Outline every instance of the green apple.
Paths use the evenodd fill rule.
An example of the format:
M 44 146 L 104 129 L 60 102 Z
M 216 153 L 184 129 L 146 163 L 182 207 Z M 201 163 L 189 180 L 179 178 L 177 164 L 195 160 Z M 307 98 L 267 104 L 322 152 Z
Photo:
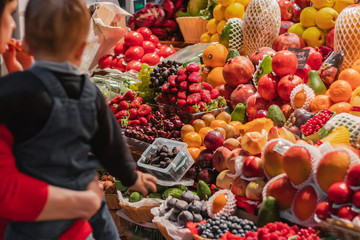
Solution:
M 305 42 L 308 46 L 315 47 L 319 47 L 325 44 L 325 34 L 322 30 L 317 27 L 311 27 L 309 28 L 308 28 L 303 32 L 302 37 Z
M 315 17 L 317 13 L 317 10 L 313 7 L 307 7 L 303 9 L 300 15 L 300 24 L 301 22 L 304 27 L 310 27 L 315 26 Z
M 317 13 L 315 17 L 315 22 L 317 27 L 324 30 L 329 30 L 335 26 L 335 22 L 338 16 L 338 12 L 334 9 L 329 7 L 325 7 L 325 8 L 320 9 Z
M 311 1 L 313 5 L 316 9 L 320 9 L 326 7 L 333 7 L 335 3 L 335 0 L 311 0 Z
M 289 33 L 295 33 L 300 35 L 301 37 L 303 33 L 306 28 L 300 23 L 295 23 L 295 24 L 291 26 L 288 30 Z
M 333 8 L 339 13 L 345 8 L 348 6 L 355 4 L 355 1 L 353 0 L 336 0 L 334 5 Z

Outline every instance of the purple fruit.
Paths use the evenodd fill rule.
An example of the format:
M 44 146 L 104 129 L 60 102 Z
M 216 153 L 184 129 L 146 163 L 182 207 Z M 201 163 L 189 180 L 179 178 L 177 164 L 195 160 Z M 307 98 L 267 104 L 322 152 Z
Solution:
M 208 149 L 204 149 L 199 155 L 197 163 L 200 168 L 212 168 L 212 165 L 213 151 Z
M 199 172 L 198 177 L 198 181 L 202 180 L 203 181 L 208 184 L 212 184 L 215 183 L 217 175 L 214 170 L 210 169 L 203 169 L 203 170 Z

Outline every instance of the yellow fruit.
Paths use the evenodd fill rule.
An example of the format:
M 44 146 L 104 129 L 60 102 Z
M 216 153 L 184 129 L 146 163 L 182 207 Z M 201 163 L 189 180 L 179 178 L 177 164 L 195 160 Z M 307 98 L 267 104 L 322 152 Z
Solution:
M 225 7 L 235 2 L 235 0 L 221 0 L 217 1 L 220 2 L 218 3 Z
M 191 147 L 192 148 L 188 148 L 188 150 L 193 159 L 194 159 L 195 163 L 196 163 L 198 158 L 201 151 L 199 148 Z
M 241 145 L 243 149 L 244 150 L 251 155 L 256 155 L 260 153 L 267 142 L 267 140 L 265 136 L 258 132 L 251 132 L 247 133 L 243 136 L 241 141 Z
M 312 3 L 315 8 L 320 9 L 326 7 L 333 7 L 335 2 L 335 0 L 311 0 Z
M 203 33 L 200 38 L 200 42 L 203 43 L 209 43 L 211 42 L 210 38 L 211 40 L 211 34 L 208 32 L 204 33 Z
M 226 23 L 226 20 L 221 20 L 217 25 L 217 33 L 220 34 L 222 33 L 222 31 L 226 25 L 227 21 Z
M 212 213 L 216 214 L 217 213 L 221 211 L 226 205 L 228 197 L 227 194 L 223 194 L 225 193 L 221 194 L 220 194 L 214 198 L 212 204 L 211 209 Z
M 306 101 L 306 95 L 305 90 L 302 90 L 298 92 L 295 96 L 293 100 L 294 102 L 294 104 L 297 108 L 301 108 L 304 104 Z
M 226 47 L 223 45 L 218 43 L 216 44 L 211 44 L 204 49 L 202 59 L 203 57 L 204 64 L 207 66 L 215 68 L 216 67 L 223 67 L 225 64 L 228 53 L 228 51 Z
M 232 121 L 228 124 L 232 126 L 236 129 L 236 133 L 239 133 L 239 131 L 242 125 L 242 123 L 238 121 Z
M 335 5 L 333 7 L 339 14 L 345 7 L 355 4 L 355 1 L 353 0 L 336 0 L 335 3 Z
M 196 119 L 193 123 L 192 125 L 197 133 L 198 132 L 199 132 L 200 129 L 206 127 L 206 125 L 204 121 L 200 119 Z
M 227 20 L 231 18 L 239 18 L 243 19 L 244 13 L 244 6 L 240 3 L 233 3 L 226 7 L 226 9 L 224 15 L 226 20 Z
M 210 127 L 214 129 L 214 128 L 218 127 L 222 128 L 226 125 L 228 124 L 223 120 L 213 120 L 210 125 Z
M 258 118 L 241 126 L 240 129 L 240 134 L 244 135 L 245 133 L 250 132 L 257 132 L 261 133 L 261 132 L 263 129 L 268 132 L 274 125 L 273 121 L 267 118 Z
M 216 34 L 213 34 L 210 40 L 212 41 L 210 42 L 219 42 L 220 35 L 218 33 L 214 33 Z
M 218 86 L 220 86 L 226 83 L 223 76 L 222 71 L 223 71 L 223 67 L 217 67 L 212 69 L 207 78 L 207 83 L 208 83 L 214 88 Z
M 218 21 L 214 18 L 212 20 L 211 18 L 208 22 L 206 27 L 208 31 L 210 34 L 214 34 L 217 33 L 217 25 Z
M 231 119 L 231 115 L 230 114 L 226 112 L 223 112 L 219 114 L 216 118 L 216 120 L 223 120 L 227 123 L 230 123 Z
M 321 145 L 321 143 L 328 142 L 335 148 L 337 144 L 346 145 L 348 145 L 350 142 L 350 134 L 348 130 L 345 126 L 341 126 L 336 129 L 337 130 L 332 131 L 329 135 L 322 139 L 317 143 L 317 145 Z
M 195 132 L 195 131 L 194 127 L 188 124 L 186 125 L 184 125 L 181 129 L 181 138 L 183 139 L 186 134 L 190 132 Z
M 360 107 L 360 86 L 354 90 L 352 94 L 351 100 L 351 104 L 353 107 L 352 111 L 350 112 L 352 115 L 359 116 L 360 118 L 360 112 L 358 108 Z M 360 141 L 360 137 L 359 140 Z M 358 143 L 360 144 L 360 142 Z
M 303 9 L 300 16 L 300 24 L 301 22 L 304 27 L 310 27 L 315 26 L 315 17 L 317 13 L 317 10 L 313 7 L 307 7 Z
M 189 149 L 190 147 L 194 147 L 199 148 L 202 144 L 202 139 L 200 135 L 198 133 L 194 132 L 189 132 L 191 133 L 187 133 L 184 137 L 183 142 L 184 142 L 188 145 Z
M 240 3 L 246 8 L 250 2 L 250 0 L 235 0 L 235 3 Z
M 224 19 L 224 13 L 226 8 L 220 4 L 219 4 L 216 6 L 215 7 L 213 11 L 213 15 L 214 19 L 217 19 L 215 20 L 220 21 Z
M 202 139 L 203 141 L 207 133 L 210 133 L 208 132 L 215 130 L 212 128 L 208 127 L 204 127 L 200 129 L 198 133 L 199 133 Z

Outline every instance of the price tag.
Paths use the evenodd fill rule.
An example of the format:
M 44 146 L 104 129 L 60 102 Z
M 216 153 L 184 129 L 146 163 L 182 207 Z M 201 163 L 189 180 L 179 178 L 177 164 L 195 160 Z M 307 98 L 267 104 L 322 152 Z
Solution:
M 298 64 L 297 69 L 303 69 L 305 67 L 308 57 L 310 50 L 308 49 L 300 49 L 294 48 L 290 48 L 287 50 L 294 52 L 296 55 L 298 60 Z

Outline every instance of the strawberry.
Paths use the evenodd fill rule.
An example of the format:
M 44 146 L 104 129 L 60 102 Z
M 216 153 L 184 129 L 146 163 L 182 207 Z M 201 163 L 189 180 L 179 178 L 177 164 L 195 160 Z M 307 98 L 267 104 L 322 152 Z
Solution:
M 214 90 L 211 90 L 210 94 L 211 92 L 211 98 L 213 99 L 217 99 L 219 97 L 220 93 L 217 89 L 212 89 Z
M 192 106 L 193 105 L 194 105 L 200 102 L 201 98 L 201 95 L 198 93 L 194 93 L 190 95 L 187 98 L 187 103 Z
M 179 91 L 177 94 L 178 99 L 186 99 L 187 95 L 186 96 L 186 91 Z
M 152 110 L 150 106 L 145 104 L 144 104 L 140 106 L 138 110 L 138 116 L 143 117 L 144 117 L 151 113 Z
M 140 123 L 141 126 L 143 126 L 147 125 L 148 122 L 146 118 L 144 117 L 139 117 L 138 119 Z
M 133 91 L 129 90 L 130 91 L 126 92 L 122 99 L 122 100 L 129 101 L 133 101 L 135 99 L 135 95 Z
M 176 102 L 176 96 L 172 95 L 170 95 L 169 98 L 169 104 L 175 104 Z
M 201 93 L 201 100 L 206 103 L 210 102 L 211 100 L 211 95 L 209 91 L 207 90 L 202 90 Z
M 116 110 L 118 106 L 118 104 L 114 104 L 110 106 L 110 110 L 114 113 L 118 112 Z
M 168 77 L 168 80 L 170 84 L 172 87 L 176 87 L 176 75 L 172 75 Z
M 116 111 L 127 110 L 130 108 L 130 104 L 124 100 L 122 100 L 119 104 L 116 110 Z
M 135 98 L 136 101 L 137 99 L 140 103 L 141 105 L 144 101 L 144 99 L 143 98 L 138 96 L 138 97 Z
M 185 105 L 183 109 L 188 112 L 191 113 L 195 113 L 195 110 L 192 105 L 186 104 L 188 105 Z
M 126 110 L 123 110 L 119 111 L 119 112 L 115 114 L 115 116 L 117 119 L 128 116 L 128 111 Z
M 183 108 L 186 104 L 186 100 L 184 99 L 180 99 L 177 101 L 177 105 L 179 108 Z
M 184 81 L 179 84 L 179 88 L 183 90 L 187 90 L 188 89 L 188 85 L 189 85 L 187 81 Z
M 108 104 L 109 106 L 113 104 L 117 104 L 122 100 L 122 96 L 120 95 L 118 95 L 114 97 Z
M 139 108 L 141 103 L 136 99 L 132 101 L 130 105 L 132 109 L 133 108 Z
M 202 92 L 201 91 L 202 89 L 201 84 L 197 83 L 194 83 L 190 85 L 189 88 L 189 92 L 196 93 Z
M 173 87 L 172 89 L 171 87 L 171 92 L 172 94 L 176 94 L 178 91 L 179 90 L 175 87 Z
M 200 66 L 198 64 L 194 63 L 190 64 L 186 67 L 186 69 L 187 71 L 192 72 L 198 72 L 200 70 Z
M 135 109 L 130 109 L 129 112 L 129 119 L 132 120 L 136 118 L 138 114 L 138 111 Z
M 207 106 L 205 102 L 201 101 L 200 101 L 198 105 L 199 105 L 199 111 L 201 112 L 205 112 L 206 110 L 206 106 Z
M 201 74 L 197 72 L 193 72 L 189 75 L 188 80 L 189 82 L 196 83 L 201 82 L 202 78 Z
M 187 78 L 187 73 L 185 69 L 179 69 L 177 73 L 177 78 L 175 79 L 179 82 L 185 81 Z
M 140 125 L 140 121 L 138 120 L 129 120 L 128 126 L 139 126 Z
M 151 114 L 150 114 L 145 118 L 148 120 L 152 117 L 155 117 Z
M 202 85 L 204 90 L 208 90 L 209 91 L 213 90 L 213 87 L 209 84 L 205 82 L 203 82 Z
M 171 91 L 171 84 L 169 83 L 165 83 L 164 85 L 163 83 L 162 90 L 164 93 L 170 93 Z

